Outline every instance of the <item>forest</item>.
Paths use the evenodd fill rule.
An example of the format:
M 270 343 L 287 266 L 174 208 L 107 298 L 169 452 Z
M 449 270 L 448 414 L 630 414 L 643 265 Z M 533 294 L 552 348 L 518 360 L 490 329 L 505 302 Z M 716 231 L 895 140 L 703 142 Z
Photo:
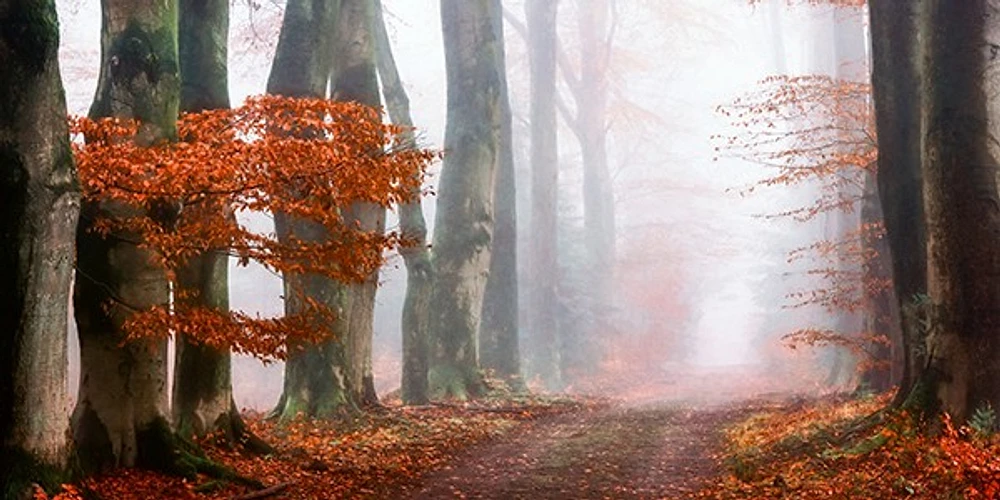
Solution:
M 0 0 L 0 500 L 447 498 L 688 499 L 831 498 L 1000 499 L 1000 133 L 1000 0 Z

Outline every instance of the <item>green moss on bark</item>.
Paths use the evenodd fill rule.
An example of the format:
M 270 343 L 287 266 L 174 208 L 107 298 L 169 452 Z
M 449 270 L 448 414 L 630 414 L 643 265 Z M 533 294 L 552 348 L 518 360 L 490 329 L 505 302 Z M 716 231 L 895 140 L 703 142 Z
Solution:
M 37 485 L 50 494 L 60 491 L 60 485 L 71 481 L 75 476 L 67 469 L 60 469 L 40 462 L 30 455 L 21 450 L 8 448 L 0 448 L 0 498 L 5 499 L 31 498 L 34 485 Z

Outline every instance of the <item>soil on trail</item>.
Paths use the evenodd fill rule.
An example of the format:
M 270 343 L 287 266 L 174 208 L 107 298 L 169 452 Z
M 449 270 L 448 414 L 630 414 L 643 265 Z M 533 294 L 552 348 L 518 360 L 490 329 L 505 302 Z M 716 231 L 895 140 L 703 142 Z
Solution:
M 717 452 L 721 441 L 720 431 L 747 414 L 746 407 L 723 406 L 693 407 L 676 404 L 652 404 L 637 407 L 607 406 L 542 419 L 521 427 L 501 441 L 473 447 L 446 467 L 428 475 L 421 486 L 411 492 L 414 499 L 461 498 L 507 499 L 530 498 L 687 498 L 699 490 L 705 481 L 721 473 L 712 455 Z

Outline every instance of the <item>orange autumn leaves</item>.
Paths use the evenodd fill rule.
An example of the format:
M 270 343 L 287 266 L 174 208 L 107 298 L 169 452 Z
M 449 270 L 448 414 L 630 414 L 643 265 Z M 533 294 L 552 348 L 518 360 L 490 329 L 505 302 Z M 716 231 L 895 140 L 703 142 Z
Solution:
M 290 275 L 315 275 L 343 282 L 360 282 L 382 265 L 384 251 L 406 243 L 400 233 L 363 231 L 344 214 L 355 203 L 372 203 L 386 208 L 409 201 L 420 189 L 425 170 L 438 154 L 402 143 L 406 130 L 384 123 L 379 110 L 352 103 L 264 96 L 249 99 L 242 107 L 183 115 L 177 123 L 177 140 L 142 145 L 148 125 L 113 119 L 71 119 L 72 132 L 87 141 L 75 141 L 74 149 L 85 198 L 99 206 L 101 216 L 89 221 L 90 230 L 145 246 L 172 281 L 191 258 L 209 252 L 224 252 L 237 257 L 243 266 L 253 260 L 275 272 Z M 304 305 L 302 314 L 267 320 L 239 313 L 220 312 L 195 305 L 194 292 L 174 286 L 174 304 L 134 313 L 125 325 L 132 339 L 180 332 L 197 341 L 265 358 L 282 358 L 289 338 L 314 342 L 329 336 L 334 312 L 306 296 L 292 297 Z M 275 213 L 277 234 L 262 234 L 239 223 L 236 213 Z

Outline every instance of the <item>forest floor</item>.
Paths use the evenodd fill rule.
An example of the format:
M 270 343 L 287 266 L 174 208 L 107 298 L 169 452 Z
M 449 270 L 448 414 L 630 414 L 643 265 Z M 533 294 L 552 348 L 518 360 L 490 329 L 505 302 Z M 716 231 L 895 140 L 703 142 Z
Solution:
M 411 497 L 419 499 L 452 498 L 514 499 L 541 498 L 686 498 L 701 490 L 707 481 L 723 472 L 713 456 L 721 450 L 721 430 L 748 416 L 749 407 L 728 405 L 698 408 L 678 403 L 640 405 L 606 404 L 530 423 L 514 431 L 501 442 L 477 445 L 443 468 L 428 475 Z
M 189 480 L 141 470 L 123 470 L 72 485 L 56 499 L 294 499 L 575 498 L 755 499 L 764 498 L 1000 498 L 1000 437 L 995 413 L 984 414 L 962 425 L 949 421 L 922 422 L 901 412 L 883 412 L 891 394 L 851 396 L 841 394 L 807 397 L 784 393 L 748 396 L 747 383 L 761 387 L 744 374 L 707 376 L 703 381 L 637 378 L 615 389 L 616 400 L 577 396 L 527 396 L 503 393 L 478 401 L 404 408 L 394 404 L 344 420 L 320 422 L 305 420 L 281 424 L 247 413 L 247 423 L 254 432 L 277 449 L 271 456 L 253 456 L 206 441 L 201 443 L 209 457 L 263 483 L 263 489 L 199 477 Z

